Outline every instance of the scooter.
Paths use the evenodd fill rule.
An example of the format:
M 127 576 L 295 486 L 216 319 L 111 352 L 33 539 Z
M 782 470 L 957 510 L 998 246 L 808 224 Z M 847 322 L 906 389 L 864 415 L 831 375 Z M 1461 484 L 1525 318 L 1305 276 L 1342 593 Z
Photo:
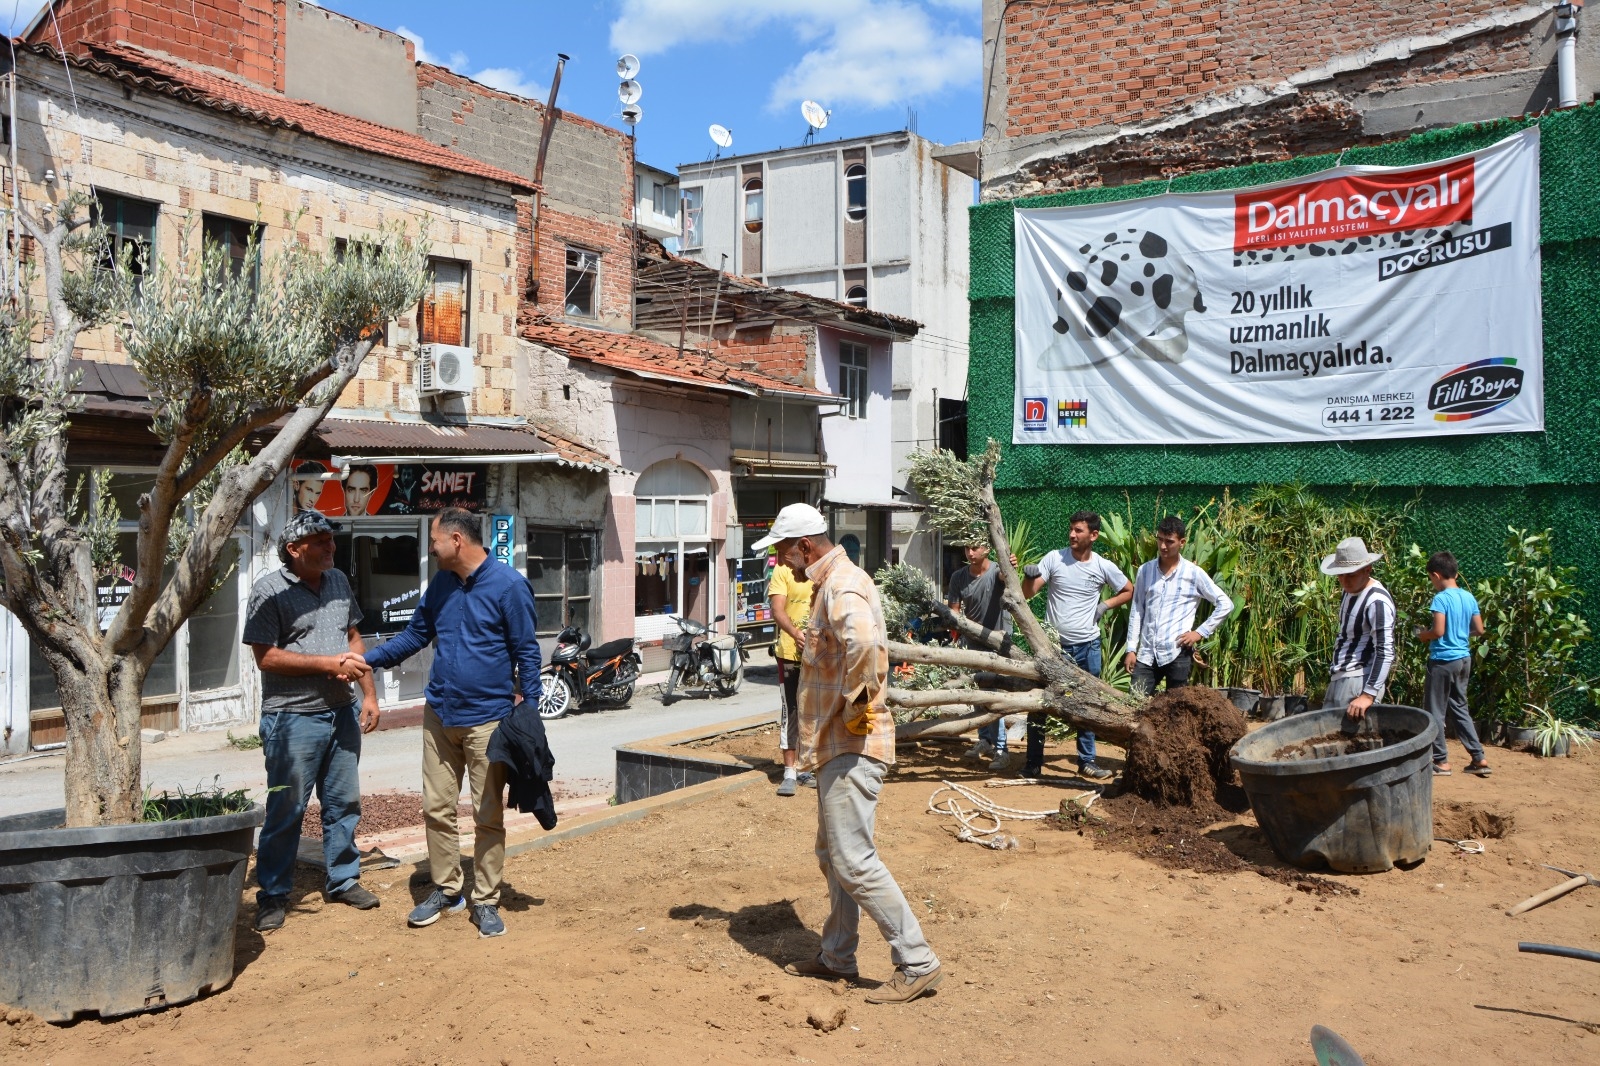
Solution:
M 751 634 L 715 634 L 705 625 L 690 619 L 672 616 L 680 631 L 678 635 L 667 637 L 662 644 L 671 654 L 671 669 L 661 696 L 663 704 L 670 703 L 679 687 L 710 688 L 723 697 L 734 695 L 741 687 L 748 654 L 745 648 Z M 726 620 L 726 615 L 717 615 L 712 624 Z
M 643 669 L 636 638 L 624 637 L 591 649 L 591 638 L 577 626 L 568 625 L 559 635 L 548 665 L 541 672 L 542 691 L 539 706 L 540 718 L 547 720 L 559 719 L 574 710 L 586 710 L 602 704 L 625 708 L 632 699 L 636 680 Z

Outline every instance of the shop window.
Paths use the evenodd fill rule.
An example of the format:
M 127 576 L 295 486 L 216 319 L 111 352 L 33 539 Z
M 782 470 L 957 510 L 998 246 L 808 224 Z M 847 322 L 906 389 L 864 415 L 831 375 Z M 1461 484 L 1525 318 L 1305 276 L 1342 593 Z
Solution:
M 599 253 L 570 247 L 566 251 L 566 262 L 565 313 L 573 316 L 596 317 L 597 310 Z
M 845 172 L 846 196 L 847 203 L 846 218 L 858 222 L 864 220 L 867 212 L 867 178 L 865 165 L 858 163 L 848 167 Z
M 528 537 L 527 575 L 535 597 L 538 636 L 555 636 L 567 625 L 573 625 L 594 636 L 592 608 L 592 574 L 594 555 L 594 537 L 586 532 L 530 530 Z
M 685 250 L 700 249 L 703 245 L 703 186 L 681 189 L 682 224 L 683 228 L 683 243 Z
M 258 284 L 261 260 L 261 242 L 265 229 L 259 224 L 207 213 L 202 217 L 202 232 L 205 245 L 220 247 L 223 253 L 223 266 L 229 277 L 236 279 L 248 274 L 252 289 Z
M 424 292 L 419 314 L 419 343 L 464 346 L 469 344 L 470 269 L 468 263 L 447 259 L 429 259 L 429 280 Z
M 234 565 L 210 599 L 188 620 L 188 688 L 192 692 L 234 687 L 239 684 L 239 658 L 241 650 L 239 619 L 239 565 Z M 241 565 L 245 560 L 245 552 L 236 550 L 234 557 Z
M 711 578 L 709 508 L 714 485 L 705 472 L 688 461 L 674 459 L 657 462 L 641 474 L 635 485 L 635 542 L 636 548 L 635 617 L 665 614 L 681 614 L 707 623 L 716 594 Z
M 863 344 L 841 341 L 839 358 L 840 368 L 840 394 L 847 399 L 843 409 L 849 418 L 865 418 L 867 413 L 868 385 L 868 347 Z
M 102 191 L 97 191 L 91 206 L 91 217 L 94 224 L 106 226 L 108 241 L 104 266 L 111 267 L 122 254 L 131 245 L 130 266 L 135 278 L 142 277 L 152 262 L 158 204 Z
M 744 225 L 747 232 L 758 233 L 762 230 L 764 219 L 764 198 L 763 183 L 760 178 L 751 178 L 744 183 Z

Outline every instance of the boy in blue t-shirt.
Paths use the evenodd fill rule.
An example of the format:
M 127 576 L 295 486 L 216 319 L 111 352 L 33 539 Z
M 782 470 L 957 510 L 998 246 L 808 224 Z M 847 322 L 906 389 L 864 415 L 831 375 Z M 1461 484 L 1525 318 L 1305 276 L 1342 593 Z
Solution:
M 1485 631 L 1478 603 L 1470 592 L 1457 586 L 1458 564 L 1451 552 L 1435 552 L 1427 561 L 1428 576 L 1436 592 L 1431 603 L 1432 627 L 1415 629 L 1416 639 L 1431 643 L 1425 686 L 1425 707 L 1439 727 L 1433 743 L 1433 773 L 1440 776 L 1451 773 L 1445 739 L 1445 726 L 1447 715 L 1454 721 L 1457 736 L 1472 758 L 1465 772 L 1487 777 L 1490 772 L 1469 711 L 1466 697 L 1470 670 L 1469 636 L 1480 636 Z

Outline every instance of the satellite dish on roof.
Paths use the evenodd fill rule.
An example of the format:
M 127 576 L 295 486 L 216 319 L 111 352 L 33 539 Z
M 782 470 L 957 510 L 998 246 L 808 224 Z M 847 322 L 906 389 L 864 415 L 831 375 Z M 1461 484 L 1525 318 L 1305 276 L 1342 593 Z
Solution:
M 733 142 L 733 138 L 731 130 L 719 124 L 712 124 L 708 131 L 710 137 L 719 149 L 725 149 L 730 148 Z
M 625 105 L 635 103 L 642 97 L 642 86 L 635 80 L 628 79 L 619 82 L 618 93 L 619 100 Z
M 618 77 L 625 80 L 631 80 L 635 78 L 640 70 L 640 62 L 637 57 L 632 54 L 625 54 L 617 60 L 616 69 Z
M 801 113 L 810 127 L 815 130 L 819 130 L 825 128 L 831 113 L 816 102 L 811 100 L 805 100 L 801 106 Z
M 642 108 L 637 104 L 629 104 L 622 108 L 621 115 L 622 121 L 631 127 L 637 125 L 642 118 Z

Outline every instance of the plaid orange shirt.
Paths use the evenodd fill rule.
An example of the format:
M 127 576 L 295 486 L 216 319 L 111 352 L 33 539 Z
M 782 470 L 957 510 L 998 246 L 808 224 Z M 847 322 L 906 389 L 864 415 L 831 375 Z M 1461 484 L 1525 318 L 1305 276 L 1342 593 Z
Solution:
M 799 727 L 799 767 L 815 771 L 840 754 L 858 752 L 886 764 L 894 764 L 894 719 L 884 704 L 887 685 L 888 659 L 886 632 L 879 595 L 870 577 L 846 557 L 843 547 L 836 547 L 807 568 L 813 589 L 810 618 L 807 625 L 798 697 Z M 863 707 L 855 702 L 862 693 L 877 717 L 871 732 L 865 736 L 851 733 L 845 724 L 860 717 Z

